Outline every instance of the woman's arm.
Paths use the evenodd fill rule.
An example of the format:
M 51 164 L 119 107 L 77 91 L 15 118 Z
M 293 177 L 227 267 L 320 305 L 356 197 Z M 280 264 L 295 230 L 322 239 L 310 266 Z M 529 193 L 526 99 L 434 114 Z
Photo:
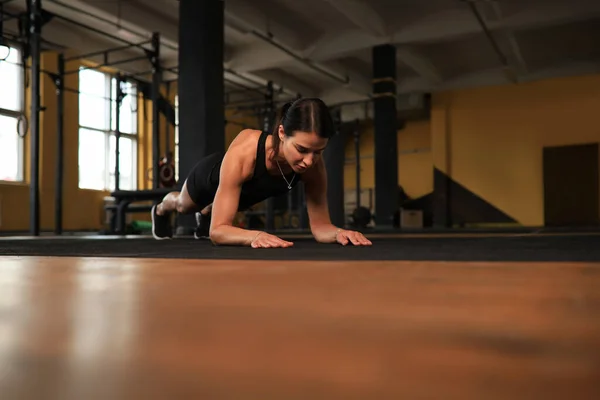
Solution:
M 242 145 L 236 147 L 231 147 L 226 153 L 223 159 L 220 172 L 220 182 L 213 202 L 211 214 L 210 239 L 215 244 L 249 245 L 253 238 L 260 232 L 247 230 L 233 226 L 233 221 L 238 209 L 241 188 L 247 176 L 247 169 L 245 165 Z
M 302 179 L 304 183 L 310 227 L 312 234 L 318 242 L 327 243 L 335 243 L 337 234 L 339 228 L 331 223 L 327 199 L 327 180 L 325 166 L 323 160 L 319 159 L 314 166 L 304 174 Z
M 322 159 L 319 159 L 312 169 L 306 172 L 302 179 L 304 183 L 310 227 L 312 234 L 318 242 L 325 243 L 340 243 L 344 245 L 351 243 L 355 245 L 371 245 L 372 243 L 359 232 L 346 230 L 333 225 L 331 221 L 328 207 L 327 194 L 327 175 L 325 165 Z

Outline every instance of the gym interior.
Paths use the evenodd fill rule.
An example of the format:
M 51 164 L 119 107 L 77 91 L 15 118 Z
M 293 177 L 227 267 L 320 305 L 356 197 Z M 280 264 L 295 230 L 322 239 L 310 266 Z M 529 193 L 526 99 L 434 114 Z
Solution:
M 0 0 L 0 391 L 3 399 L 189 398 L 230 399 L 451 399 L 600 399 L 600 125 L 595 121 L 600 102 L 600 5 L 587 0 L 504 1 L 500 0 L 373 1 L 357 0 L 164 0 L 158 1 Z M 221 247 L 193 237 L 195 217 L 179 215 L 172 220 L 177 233 L 172 241 L 156 241 L 151 234 L 150 209 L 171 191 L 177 190 L 200 157 L 226 149 L 243 128 L 274 131 L 282 104 L 302 97 L 320 97 L 329 106 L 337 129 L 323 156 L 327 170 L 329 211 L 334 225 L 362 232 L 374 243 L 366 248 L 317 243 L 312 236 L 302 184 L 235 217 L 236 226 L 272 232 L 295 243 L 290 249 Z

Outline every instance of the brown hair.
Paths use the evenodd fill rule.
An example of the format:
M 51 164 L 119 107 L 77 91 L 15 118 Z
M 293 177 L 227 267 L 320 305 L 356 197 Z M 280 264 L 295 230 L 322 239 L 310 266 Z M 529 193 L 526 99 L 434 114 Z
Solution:
M 291 102 L 286 103 L 282 108 L 279 122 L 275 126 L 272 134 L 273 138 L 274 157 L 278 154 L 280 139 L 278 134 L 279 126 L 282 125 L 286 136 L 293 136 L 296 131 L 309 132 L 315 132 L 319 137 L 328 139 L 335 135 L 335 126 L 329 109 L 321 99 L 315 98 L 301 98 Z

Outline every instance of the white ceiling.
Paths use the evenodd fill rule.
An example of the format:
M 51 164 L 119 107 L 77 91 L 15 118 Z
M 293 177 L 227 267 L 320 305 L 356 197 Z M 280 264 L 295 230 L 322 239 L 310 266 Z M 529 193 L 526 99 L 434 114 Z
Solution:
M 305 96 L 319 96 L 331 103 L 367 99 L 371 90 L 371 50 L 374 45 L 390 43 L 397 47 L 397 80 L 399 93 L 407 96 L 446 89 L 530 81 L 542 78 L 600 72 L 600 0 L 482 0 L 470 2 L 459 0 L 225 0 L 225 45 L 226 91 L 240 89 L 233 81 L 248 86 L 264 85 L 269 79 L 283 87 L 287 97 L 300 93 Z M 43 9 L 132 42 L 148 41 L 154 31 L 161 33 L 161 62 L 166 67 L 177 66 L 178 20 L 178 0 L 42 0 Z M 43 27 L 42 36 L 49 43 L 75 49 L 83 53 L 123 44 L 79 28 L 58 18 Z M 479 10 L 501 54 L 497 53 L 471 8 Z M 149 71 L 150 65 L 145 61 L 121 65 L 128 71 Z M 25 0 L 13 0 L 4 5 L 6 10 L 24 10 Z M 141 54 L 133 50 L 111 54 L 111 61 Z M 5 23 L 5 31 L 16 32 L 14 21 Z M 174 79 L 173 75 L 165 73 L 164 79 Z M 339 82 L 347 76 L 350 83 Z

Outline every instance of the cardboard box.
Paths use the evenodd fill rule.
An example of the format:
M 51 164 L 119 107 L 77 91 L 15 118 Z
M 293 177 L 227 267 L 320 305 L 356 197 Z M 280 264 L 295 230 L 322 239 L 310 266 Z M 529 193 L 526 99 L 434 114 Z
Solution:
M 401 228 L 423 228 L 423 212 L 420 210 L 408 210 L 400 209 L 400 224 Z

